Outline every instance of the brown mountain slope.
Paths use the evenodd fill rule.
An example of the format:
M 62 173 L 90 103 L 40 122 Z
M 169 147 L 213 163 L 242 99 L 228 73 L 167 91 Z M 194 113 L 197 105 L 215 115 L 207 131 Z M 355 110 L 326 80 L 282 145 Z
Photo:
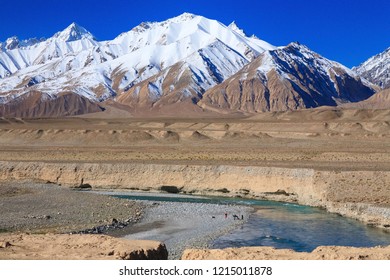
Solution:
M 386 89 L 379 92 L 375 94 L 366 100 L 364 100 L 360 102 L 355 103 L 345 104 L 340 107 L 345 108 L 349 108 L 370 109 L 390 109 L 390 89 Z
M 67 92 L 60 94 L 56 98 L 52 98 L 46 94 L 34 91 L 15 99 L 8 103 L 0 105 L 0 117 L 17 117 L 28 118 L 49 117 L 70 116 L 103 111 L 103 108 L 87 99 L 74 93 Z

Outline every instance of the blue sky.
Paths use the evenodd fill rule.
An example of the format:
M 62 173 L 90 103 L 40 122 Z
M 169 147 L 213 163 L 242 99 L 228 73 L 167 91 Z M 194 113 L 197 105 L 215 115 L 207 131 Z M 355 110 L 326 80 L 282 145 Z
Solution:
M 163 1 L 145 0 L 137 1 L 115 0 L 88 0 L 46 1 L 40 0 L 20 1 L 0 0 L 0 42 L 16 34 L 21 40 L 33 37 L 51 37 L 55 32 L 65 29 L 71 22 L 76 22 L 90 31 L 100 40 L 111 40 L 121 33 L 129 30 L 143 21 L 161 21 L 186 12 L 202 15 L 211 19 L 215 19 L 227 25 L 233 21 L 249 35 L 254 34 L 260 38 L 274 45 L 286 45 L 293 41 L 298 41 L 324 56 L 350 67 L 357 65 L 374 55 L 390 47 L 390 0 L 372 0 L 368 1 L 356 0 L 297 0 L 219 1 L 206 0 L 188 1 Z

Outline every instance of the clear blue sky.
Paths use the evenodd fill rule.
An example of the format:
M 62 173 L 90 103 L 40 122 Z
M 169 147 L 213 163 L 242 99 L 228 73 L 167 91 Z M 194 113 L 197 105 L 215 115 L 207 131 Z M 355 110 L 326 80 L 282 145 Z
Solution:
M 139 1 L 123 0 L 69 0 L 65 1 L 53 0 L 49 1 L 37 0 L 0 0 L 0 42 L 16 34 L 21 40 L 33 37 L 51 37 L 55 32 L 65 29 L 71 22 L 76 22 L 91 32 L 99 40 L 111 40 L 121 33 L 129 30 L 143 21 L 161 21 L 178 15 L 184 12 L 189 12 L 217 20 L 227 25 L 234 21 L 249 35 L 254 34 L 260 38 L 274 45 L 286 45 L 293 41 L 298 41 L 324 56 L 350 67 L 357 65 L 374 55 L 390 47 L 390 0 L 267 0 L 247 1 L 243 0 L 227 1 L 198 0 L 194 1 L 166 1 L 144 0 Z

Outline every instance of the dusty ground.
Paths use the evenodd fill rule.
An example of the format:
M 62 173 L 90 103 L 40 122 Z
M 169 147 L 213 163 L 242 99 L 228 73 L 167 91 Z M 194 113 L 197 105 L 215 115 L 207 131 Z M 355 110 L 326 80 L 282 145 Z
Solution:
M 193 119 L 107 119 L 85 118 L 23 120 L 17 119 L 0 119 L 0 160 L 23 161 L 97 162 L 133 162 L 213 164 L 253 165 L 283 167 L 306 167 L 329 170 L 390 170 L 390 110 L 351 110 L 317 109 L 297 112 L 266 114 L 245 118 Z

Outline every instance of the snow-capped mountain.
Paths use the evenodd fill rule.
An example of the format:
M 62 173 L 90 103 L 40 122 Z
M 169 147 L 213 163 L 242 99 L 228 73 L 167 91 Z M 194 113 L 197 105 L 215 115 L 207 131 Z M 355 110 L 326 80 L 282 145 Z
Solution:
M 222 82 L 234 74 L 251 61 L 243 55 L 232 49 L 221 41 L 218 40 L 200 49 L 184 59 L 173 65 L 159 72 L 155 75 L 129 88 L 125 88 L 118 97 L 117 100 L 122 103 L 134 107 L 140 106 L 153 107 L 163 106 L 168 103 L 174 103 L 187 100 L 195 104 L 201 99 L 204 92 L 210 88 Z
M 374 92 L 369 83 L 361 80 L 357 75 L 343 65 L 329 60 L 312 51 L 305 46 L 298 43 L 292 43 L 285 47 L 265 52 L 234 75 L 205 93 L 199 104 L 203 107 L 215 110 L 224 110 L 250 112 L 295 110 L 305 108 L 311 108 L 324 105 L 335 106 L 340 103 L 361 101 L 371 96 Z
M 4 43 L 2 43 L 0 50 L 0 78 L 4 79 L 12 76 L 18 72 L 18 77 L 27 77 L 29 72 L 39 73 L 43 66 L 58 64 L 65 58 L 81 52 L 90 49 L 99 44 L 88 31 L 74 23 L 73 23 L 63 31 L 57 33 L 52 37 L 46 40 L 28 39 L 30 40 L 19 41 L 17 37 L 10 38 Z M 7 81 L 11 85 L 17 85 L 18 81 L 17 79 Z M 56 75 L 56 73 L 51 73 L 50 76 Z M 50 69 L 50 67 L 43 67 L 43 69 L 47 68 Z
M 5 103 L 32 90 L 42 92 L 54 98 L 59 92 L 70 91 L 96 102 L 104 101 L 130 89 L 135 85 L 155 75 L 179 62 L 187 61 L 197 69 L 197 74 L 205 80 L 213 80 L 212 74 L 219 73 L 217 83 L 227 77 L 264 51 L 275 47 L 254 37 L 246 37 L 240 29 L 234 24 L 228 27 L 217 21 L 186 13 L 177 17 L 161 22 L 149 23 L 142 23 L 128 32 L 121 34 L 112 41 L 98 42 L 94 39 L 93 35 L 80 26 L 73 24 L 63 31 L 44 41 L 27 47 L 4 49 L 0 54 L 0 83 L 1 95 L 0 102 Z M 223 44 L 229 51 L 229 55 L 220 53 L 209 49 Z M 208 85 L 203 85 L 204 90 L 215 83 Z M 206 56 L 213 53 L 213 57 Z
M 0 115 L 47 116 L 56 116 L 80 113 L 82 107 L 86 112 L 95 111 L 103 107 L 102 102 L 110 100 L 127 105 L 131 110 L 146 108 L 159 108 L 173 104 L 190 104 L 197 107 L 199 102 L 203 104 L 204 94 L 233 77 L 239 71 L 251 70 L 252 63 L 274 59 L 272 64 L 263 63 L 263 68 L 275 68 L 282 78 L 289 74 L 297 76 L 304 75 L 315 83 L 318 74 L 321 78 L 330 66 L 323 66 L 325 59 L 317 61 L 318 55 L 305 60 L 306 53 L 297 51 L 289 56 L 290 60 L 287 65 L 282 55 L 284 49 L 276 47 L 253 36 L 249 37 L 234 22 L 227 27 L 218 21 L 187 13 L 162 22 L 145 22 L 109 41 L 97 41 L 90 32 L 74 23 L 49 39 L 34 39 L 21 41 L 14 37 L 0 44 Z M 328 87 L 335 87 L 331 97 L 352 101 L 360 100 L 360 92 L 347 96 L 346 80 L 335 74 L 335 78 L 326 81 Z M 305 63 L 311 63 L 313 74 L 300 73 Z M 68 105 L 62 110 L 50 110 L 48 106 L 56 107 L 56 100 Z M 17 103 L 25 104 L 19 107 L 29 108 L 28 113 L 20 114 L 17 109 Z M 302 78 L 301 87 L 313 86 Z M 37 106 L 41 100 L 40 110 L 32 110 L 30 106 Z M 346 73 L 359 83 L 361 82 L 345 69 Z M 262 111 L 264 108 L 255 108 L 247 111 Z M 321 87 L 315 90 L 318 95 L 322 94 Z M 320 102 L 314 102 L 312 106 L 325 105 Z M 288 106 L 279 108 L 300 108 L 300 106 Z M 277 107 L 268 106 L 268 110 L 273 110 Z M 364 85 L 355 88 L 365 90 Z M 69 102 L 79 102 L 75 106 Z M 279 54 L 278 60 L 274 54 Z M 72 110 L 72 106 L 79 109 Z
M 365 62 L 358 66 L 353 68 L 354 71 L 369 81 L 377 85 L 383 89 L 390 88 L 390 47 L 383 52 L 370 58 Z

